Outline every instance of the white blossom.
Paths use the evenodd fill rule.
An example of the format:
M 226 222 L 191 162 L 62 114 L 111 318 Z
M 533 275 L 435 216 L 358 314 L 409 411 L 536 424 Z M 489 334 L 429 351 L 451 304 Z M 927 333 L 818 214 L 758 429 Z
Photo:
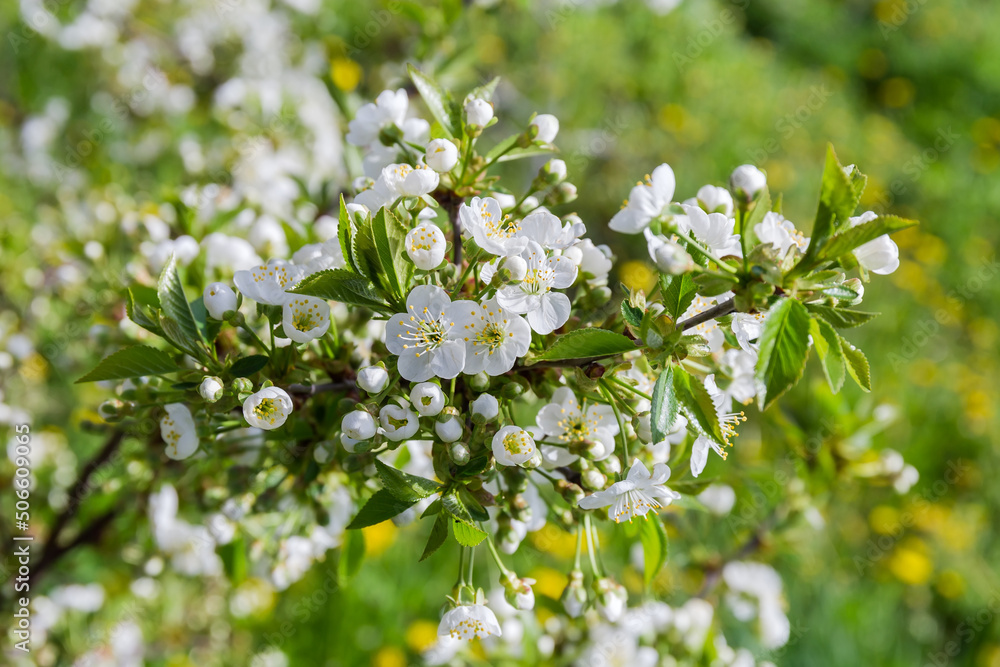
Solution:
M 305 343 L 320 338 L 325 335 L 331 326 L 330 307 L 326 301 L 317 297 L 296 295 L 291 295 L 283 306 L 282 329 L 286 337 L 298 343 Z
M 459 157 L 458 148 L 451 140 L 445 139 L 433 139 L 427 145 L 424 160 L 427 165 L 437 172 L 442 173 L 450 172 L 454 168 L 458 161 Z
M 437 416 L 443 409 L 446 403 L 446 398 L 440 386 L 434 383 L 428 382 L 422 382 L 414 385 L 411 389 L 409 397 L 410 401 L 414 408 L 421 416 L 430 417 Z
M 854 249 L 854 254 L 861 266 L 875 274 L 886 275 L 893 273 L 899 266 L 899 248 L 887 233 Z M 860 216 L 849 218 L 850 227 L 854 227 L 876 219 L 879 215 L 869 210 Z
M 499 402 L 494 396 L 488 393 L 482 393 L 471 404 L 471 409 L 474 416 L 478 415 L 486 422 L 490 422 L 499 415 Z
M 536 417 L 536 423 L 546 436 L 566 445 L 586 442 L 593 443 L 588 458 L 595 460 L 602 460 L 610 456 L 615 448 L 615 437 L 621 432 L 611 406 L 603 404 L 592 404 L 583 409 L 572 389 L 564 386 L 555 390 L 551 402 L 541 408 Z
M 571 305 L 569 298 L 564 294 L 552 290 L 569 288 L 575 281 L 577 274 L 577 267 L 569 260 L 561 256 L 549 257 L 538 243 L 529 241 L 521 256 L 526 262 L 528 269 L 524 279 L 516 285 L 508 285 L 497 292 L 497 301 L 504 308 L 512 313 L 526 315 L 528 323 L 535 332 L 544 335 L 550 333 L 565 324 L 570 315 Z
M 215 376 L 206 376 L 199 386 L 199 393 L 202 398 L 209 402 L 214 402 L 221 398 L 224 388 L 221 379 Z
M 491 197 L 482 198 L 474 197 L 469 204 L 462 204 L 459 214 L 464 234 L 472 237 L 480 248 L 493 255 L 502 256 L 518 255 L 528 246 L 529 239 L 519 235 L 520 225 L 510 217 L 503 214 L 499 202 Z
M 243 411 L 245 419 L 251 426 L 267 430 L 278 428 L 283 425 L 293 410 L 292 398 L 282 389 L 274 386 L 264 388 L 248 397 L 243 403 Z
M 354 441 L 352 445 L 364 440 L 368 440 L 374 437 L 377 431 L 377 426 L 374 417 L 366 411 L 362 410 L 353 410 L 344 415 L 341 421 L 341 428 L 344 435 Z
M 225 312 L 230 311 L 235 311 L 237 306 L 237 297 L 235 293 L 227 284 L 220 282 L 213 282 L 206 287 L 203 294 L 203 301 L 207 312 L 210 317 L 219 320 L 223 319 Z
M 460 439 L 464 433 L 464 427 L 462 421 L 453 415 L 444 421 L 437 421 L 434 426 L 435 432 L 442 441 L 446 443 L 454 442 Z
M 465 103 L 464 108 L 466 119 L 466 123 L 471 126 L 485 127 L 492 119 L 494 115 L 493 106 L 488 102 L 484 100 L 476 98 L 472 98 Z
M 634 517 L 641 516 L 645 517 L 650 510 L 655 511 L 680 498 L 679 494 L 664 486 L 670 475 L 670 469 L 664 464 L 655 464 L 652 476 L 642 462 L 636 459 L 624 480 L 615 483 L 605 491 L 597 492 L 580 500 L 579 506 L 584 509 L 595 509 L 608 506 L 608 517 L 616 522 L 629 521 Z
M 518 466 L 530 460 L 536 451 L 535 441 L 529 432 L 517 426 L 509 425 L 500 429 L 494 436 L 492 440 L 492 451 L 498 464 L 509 466 Z
M 445 613 L 439 625 L 438 632 L 438 637 L 449 637 L 461 640 L 471 640 L 476 637 L 483 638 L 491 636 L 501 637 L 502 631 L 495 614 L 483 604 L 464 604 L 455 607 Z
M 551 144 L 555 139 L 559 131 L 559 121 L 554 115 L 548 114 L 539 114 L 534 117 L 530 124 L 537 127 L 537 131 L 536 140 L 546 144 Z
M 488 375 L 495 376 L 505 373 L 512 369 L 517 359 L 527 353 L 531 342 L 531 331 L 527 322 L 519 315 L 514 314 L 502 307 L 497 299 L 491 299 L 480 305 L 467 300 L 465 309 L 456 313 L 457 331 L 466 346 L 465 361 L 465 373 L 473 374 L 485 371 Z
M 637 234 L 647 227 L 653 219 L 659 217 L 670 204 L 674 193 L 676 181 L 672 168 L 666 164 L 661 164 L 642 182 L 636 184 L 632 189 L 623 207 L 612 219 L 609 224 L 610 229 L 623 233 Z
M 462 372 L 466 361 L 466 346 L 456 326 L 456 321 L 474 302 L 459 301 L 452 303 L 446 292 L 440 286 L 420 285 L 412 289 L 406 301 L 407 312 L 394 315 L 385 327 L 385 343 L 390 352 L 399 356 L 398 369 L 404 379 L 414 382 L 423 382 L 434 376 L 449 380 Z
M 378 394 L 384 389 L 388 381 L 389 377 L 387 370 L 382 365 L 372 365 L 360 369 L 357 374 L 357 386 L 370 394 Z
M 160 429 L 162 438 L 166 444 L 166 457 L 176 460 L 186 459 L 198 449 L 199 440 L 195 423 L 192 415 L 187 406 L 181 403 L 172 403 L 164 406 L 166 413 L 160 420 Z
M 285 292 L 295 286 L 302 276 L 302 269 L 286 261 L 278 259 L 271 259 L 265 264 L 259 265 L 248 270 L 237 271 L 234 275 L 234 282 L 236 286 L 245 297 L 265 305 L 283 306 L 291 296 Z
M 396 403 L 390 403 L 381 408 L 379 414 L 379 422 L 387 439 L 396 442 L 412 438 L 419 428 L 419 416 L 410 406 Z
M 422 222 L 407 233 L 405 240 L 406 252 L 411 260 L 418 269 L 427 271 L 437 268 L 444 260 L 447 245 L 445 235 L 437 225 L 431 222 Z
M 766 176 L 754 165 L 746 164 L 738 167 L 731 173 L 730 180 L 730 187 L 733 192 L 737 194 L 741 192 L 748 198 L 753 198 L 760 190 L 766 186 Z

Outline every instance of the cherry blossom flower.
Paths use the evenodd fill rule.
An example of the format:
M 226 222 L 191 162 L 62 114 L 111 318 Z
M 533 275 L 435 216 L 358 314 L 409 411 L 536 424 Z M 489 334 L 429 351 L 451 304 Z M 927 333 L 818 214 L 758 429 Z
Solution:
M 498 464 L 509 466 L 518 466 L 530 460 L 536 451 L 535 441 L 528 431 L 513 425 L 508 425 L 500 429 L 494 436 L 492 440 L 492 451 Z
M 564 325 L 570 316 L 571 306 L 569 298 L 564 294 L 552 290 L 569 288 L 577 277 L 577 267 L 565 257 L 548 257 L 540 245 L 530 240 L 521 256 L 526 262 L 528 269 L 524 279 L 519 284 L 506 286 L 497 292 L 497 300 L 501 306 L 513 313 L 526 315 L 528 323 L 535 332 L 545 335 Z
M 160 421 L 161 436 L 166 444 L 166 455 L 170 458 L 176 460 L 186 459 L 198 449 L 199 440 L 195 423 L 191 413 L 187 406 L 181 403 L 174 403 L 163 406 L 167 414 L 162 417 Z
M 465 373 L 473 374 L 485 371 L 488 375 L 495 376 L 505 373 L 511 369 L 518 358 L 526 354 L 531 344 L 531 330 L 527 322 L 519 315 L 513 314 L 501 306 L 497 299 L 491 299 L 480 305 L 470 301 L 467 308 L 457 315 L 458 331 L 466 346 Z
M 419 415 L 401 399 L 399 403 L 391 403 L 383 406 L 379 412 L 379 422 L 387 439 L 396 442 L 409 439 L 414 436 L 419 428 Z
M 586 232 L 586 228 L 582 222 L 562 222 L 559 217 L 544 209 L 537 209 L 521 220 L 518 236 L 530 239 L 538 243 L 544 248 L 551 250 L 556 249 L 565 249 L 572 245 Z
M 447 293 L 440 287 L 429 285 L 420 285 L 412 289 L 406 301 L 407 312 L 394 315 L 386 325 L 385 343 L 390 352 L 399 356 L 398 369 L 404 379 L 415 382 L 422 382 L 436 376 L 446 380 L 455 377 L 465 368 L 466 346 L 455 323 L 476 302 L 462 301 L 452 303 Z
M 388 373 L 384 366 L 380 365 L 374 365 L 363 368 L 358 371 L 356 380 L 358 387 L 371 394 L 378 394 L 384 389 L 388 381 L 389 377 Z
M 803 251 L 808 247 L 809 239 L 796 229 L 793 223 L 776 212 L 768 212 L 762 221 L 754 226 L 754 232 L 762 243 L 768 244 L 777 251 L 779 256 L 784 256 L 791 247 L 795 247 Z
M 500 625 L 494 612 L 484 605 L 479 603 L 458 605 L 446 612 L 441 621 L 438 628 L 438 636 L 470 641 L 476 637 L 483 638 L 491 636 L 499 637 L 503 634 Z
M 736 428 L 740 423 L 747 420 L 743 412 L 735 413 L 728 412 L 731 407 L 731 397 L 719 389 L 712 374 L 705 377 L 705 387 L 713 402 L 723 437 L 724 446 L 732 446 L 731 439 L 738 436 Z M 704 469 L 707 462 L 709 449 L 713 450 L 724 459 L 729 456 L 721 444 L 706 435 L 702 434 L 697 437 L 692 446 L 690 461 L 692 475 L 697 478 Z
M 264 388 L 248 397 L 243 403 L 243 411 L 246 421 L 252 426 L 267 430 L 273 430 L 283 425 L 293 410 L 292 398 L 282 389 L 274 386 Z
M 292 297 L 285 292 L 294 286 L 302 277 L 302 269 L 286 261 L 278 259 L 271 259 L 265 264 L 259 265 L 249 270 L 237 271 L 234 275 L 234 282 L 236 286 L 245 297 L 262 304 L 269 305 L 282 306 Z
M 608 517 L 616 522 L 629 521 L 634 517 L 647 515 L 650 510 L 655 511 L 680 498 L 679 494 L 664 486 L 670 475 L 670 468 L 664 464 L 656 464 L 651 475 L 643 463 L 636 459 L 624 480 L 615 483 L 606 490 L 587 496 L 579 501 L 579 506 L 584 509 L 595 509 L 608 506 Z
M 235 311 L 237 306 L 237 297 L 233 290 L 226 284 L 221 282 L 215 282 L 208 285 L 205 289 L 203 295 L 203 301 L 209 316 L 218 320 L 222 320 L 226 312 L 231 311 Z
M 405 88 L 394 91 L 386 90 L 379 94 L 374 103 L 367 103 L 360 108 L 355 117 L 349 124 L 349 131 L 346 137 L 348 143 L 366 148 L 367 152 L 363 159 L 365 175 L 374 179 L 386 165 L 392 162 L 398 152 L 396 146 L 387 146 L 382 143 L 382 131 L 397 127 L 401 133 L 403 141 L 420 144 L 425 144 L 430 127 L 426 120 L 415 118 L 407 119 L 408 99 Z
M 530 125 L 537 127 L 537 131 L 536 140 L 550 145 L 555 139 L 559 131 L 559 123 L 558 118 L 551 114 L 537 114 L 531 122 Z
M 429 167 L 440 173 L 445 173 L 449 172 L 454 168 L 458 161 L 459 155 L 457 146 L 451 141 L 447 139 L 433 139 L 427 145 L 424 160 Z
M 429 271 L 441 265 L 445 256 L 447 244 L 444 234 L 438 226 L 430 222 L 423 222 L 407 233 L 405 240 L 406 252 L 411 260 L 418 269 Z
M 684 205 L 683 209 L 687 218 L 685 231 L 689 231 L 719 257 L 723 257 L 731 255 L 742 256 L 742 249 L 740 243 L 740 235 L 733 233 L 735 220 L 719 213 L 707 213 L 699 207 Z
M 666 164 L 661 164 L 642 182 L 637 183 L 632 189 L 623 207 L 612 219 L 609 224 L 610 229 L 623 233 L 637 234 L 647 227 L 653 219 L 659 217 L 670 204 L 674 193 L 676 181 L 672 168 Z
M 491 254 L 499 256 L 519 255 L 527 246 L 529 239 L 519 235 L 520 225 L 510 217 L 503 214 L 499 202 L 491 197 L 482 198 L 474 197 L 469 204 L 462 204 L 459 213 L 464 234 L 472 236 L 479 247 Z
M 282 329 L 286 337 L 298 343 L 305 343 L 320 338 L 325 335 L 331 326 L 330 313 L 330 306 L 325 300 L 310 296 L 290 295 L 289 299 L 283 306 Z
M 886 234 L 854 249 L 854 254 L 861 266 L 875 274 L 886 275 L 893 273 L 900 265 L 898 245 Z M 879 215 L 869 210 L 860 216 L 849 218 L 850 227 L 854 227 L 876 219 Z
M 748 199 L 752 199 L 756 194 L 760 190 L 766 186 L 766 177 L 763 172 L 754 165 L 746 164 L 738 167 L 731 173 L 730 180 L 730 187 L 734 193 L 743 195 Z
M 575 443 L 589 442 L 594 444 L 587 458 L 594 460 L 603 460 L 612 454 L 615 448 L 615 437 L 621 432 L 610 405 L 592 404 L 583 409 L 572 389 L 564 386 L 558 388 L 553 394 L 552 402 L 542 407 L 536 418 L 536 422 L 545 435 L 567 445 Z

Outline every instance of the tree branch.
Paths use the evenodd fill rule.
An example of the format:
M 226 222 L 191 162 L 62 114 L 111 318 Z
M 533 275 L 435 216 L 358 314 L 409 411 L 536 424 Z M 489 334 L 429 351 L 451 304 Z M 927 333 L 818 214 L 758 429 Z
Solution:
M 707 310 L 677 324 L 677 327 L 682 331 L 689 329 L 702 323 L 725 315 L 735 311 L 734 298 L 728 300 L 718 304 Z
M 312 396 L 321 393 L 352 389 L 357 385 L 354 380 L 343 380 L 338 382 L 333 382 L 311 385 L 296 384 L 290 385 L 287 389 L 288 393 L 297 395 Z

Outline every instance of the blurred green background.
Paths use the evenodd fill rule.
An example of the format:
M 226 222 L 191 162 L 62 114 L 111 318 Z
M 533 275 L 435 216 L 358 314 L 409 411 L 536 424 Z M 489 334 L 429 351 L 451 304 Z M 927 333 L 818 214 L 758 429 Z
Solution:
M 647 279 L 644 250 L 605 229 L 631 185 L 663 161 L 674 167 L 681 200 L 705 183 L 724 184 L 733 166 L 751 161 L 766 171 L 771 191 L 785 193 L 784 215 L 804 227 L 812 217 L 826 142 L 834 143 L 843 164 L 855 163 L 870 177 L 865 206 L 921 220 L 921 227 L 900 233 L 901 267 L 896 273 L 869 286 L 865 307 L 885 314 L 850 335 L 871 361 L 875 390 L 866 396 L 852 386 L 830 396 L 817 366 L 772 414 L 754 416 L 729 461 L 712 460 L 709 471 L 737 487 L 736 522 L 671 515 L 671 560 L 656 585 L 666 599 L 682 601 L 701 587 L 689 564 L 736 552 L 760 522 L 783 523 L 789 479 L 815 498 L 826 527 L 817 532 L 799 520 L 763 537 L 759 556 L 774 563 L 785 580 L 793 640 L 772 658 L 778 665 L 1000 665 L 1000 591 L 996 421 L 1000 295 L 995 254 L 1000 188 L 1000 6 L 985 0 L 685 1 L 663 14 L 640 2 L 524 2 L 488 3 L 325 2 L 316 17 L 291 14 L 294 33 L 321 44 L 330 69 L 324 81 L 345 115 L 386 87 L 404 86 L 404 62 L 416 62 L 450 87 L 465 89 L 499 75 L 497 139 L 515 131 L 532 112 L 555 113 L 563 124 L 558 143 L 580 196 L 575 206 L 595 240 L 613 245 L 621 279 L 636 285 Z M 409 665 L 434 636 L 438 608 L 454 576 L 447 551 L 417 566 L 425 528 L 382 526 L 365 531 L 370 558 L 348 587 L 318 596 L 338 575 L 333 556 L 283 594 L 255 591 L 252 578 L 236 594 L 261 597 L 253 614 L 224 621 L 232 627 L 220 645 L 217 626 L 234 594 L 164 574 L 168 602 L 138 612 L 163 657 L 149 664 L 239 664 L 269 642 L 286 651 L 292 665 Z M 106 393 L 70 384 L 106 350 L 87 337 L 91 326 L 121 317 L 118 276 L 136 249 L 110 231 L 105 235 L 106 257 L 83 266 L 84 281 L 52 289 L 47 279 L 69 256 L 82 257 L 85 235 L 58 186 L 40 186 L 10 167 L 0 168 L 0 224 L 3 236 L 1 339 L 26 333 L 34 350 L 3 370 L 4 401 L 28 411 L 69 454 L 44 475 L 69 475 L 100 443 L 80 428 Z M 92 95 L 120 87 L 96 53 L 63 51 L 28 30 L 15 2 L 0 7 L 0 34 L 9 36 L 0 57 L 0 151 L 17 152 L 18 128 L 57 92 L 69 102 L 64 144 L 72 147 L 95 122 Z M 109 593 L 108 609 L 82 622 L 92 637 L 129 610 L 126 587 L 141 566 L 130 545 L 110 537 L 62 562 L 48 584 L 99 580 Z M 80 159 L 93 187 L 134 197 L 137 205 L 174 193 L 186 178 L 176 153 L 142 164 L 123 164 L 112 153 L 114 141 L 105 141 Z M 191 84 L 196 104 L 186 116 L 135 118 L 109 132 L 116 138 L 134 142 L 154 131 L 210 137 L 221 131 L 211 111 L 212 77 L 187 73 L 181 65 L 167 75 Z M 531 537 L 514 561 L 518 571 L 537 578 L 541 621 L 565 583 L 562 565 L 573 542 L 552 528 Z M 921 479 L 907 496 L 843 475 L 843 450 L 892 447 L 920 470 Z M 156 34 L 171 29 L 171 3 L 139 2 L 128 29 Z M 58 659 L 89 646 L 86 632 L 55 637 Z M 111 482 L 90 512 L 130 491 L 128 481 Z M 149 536 L 134 517 L 117 517 L 115 534 Z M 509 175 L 527 185 L 533 174 L 513 167 Z M 67 1 L 58 10 L 70 16 L 80 8 Z M 15 50 L 9 35 L 29 35 Z M 624 583 L 641 590 L 636 571 Z M 726 634 L 738 646 L 739 629 Z

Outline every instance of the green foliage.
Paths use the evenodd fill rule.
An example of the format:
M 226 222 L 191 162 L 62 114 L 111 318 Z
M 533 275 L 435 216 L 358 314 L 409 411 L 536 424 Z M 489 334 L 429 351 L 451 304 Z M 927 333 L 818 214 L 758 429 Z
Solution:
M 299 283 L 291 292 L 325 299 L 334 300 L 353 306 L 370 308 L 376 310 L 385 310 L 390 307 L 378 294 L 369 280 L 354 273 L 341 269 L 328 269 L 311 275 Z
M 416 499 L 412 501 L 401 500 L 385 489 L 381 489 L 372 495 L 348 526 L 349 530 L 359 529 L 378 524 L 398 515 L 416 503 Z
M 765 409 L 774 403 L 777 398 L 795 384 L 801 376 L 804 369 L 808 353 L 808 335 L 811 321 L 808 311 L 798 300 L 787 298 L 782 300 L 772 308 L 764 322 L 764 328 L 760 338 L 760 349 L 756 372 L 756 380 L 764 390 L 760 395 L 761 408 Z
M 598 329 L 580 329 L 561 335 L 542 353 L 534 357 L 534 361 L 553 361 L 607 357 L 636 349 L 635 343 L 626 336 L 611 331 Z
M 653 442 L 660 442 L 665 439 L 671 427 L 676 420 L 680 406 L 674 384 L 673 377 L 674 373 L 672 365 L 668 365 L 660 373 L 655 384 L 652 395 L 650 421 Z
M 654 515 L 651 519 L 647 514 L 646 520 L 641 522 L 639 533 L 643 548 L 644 562 L 644 581 L 647 588 L 658 573 L 667 562 L 669 555 L 669 540 L 665 529 L 659 517 Z
M 132 378 L 150 375 L 161 375 L 175 372 L 181 370 L 168 354 L 160 350 L 147 346 L 138 345 L 124 348 L 114 353 L 100 362 L 96 368 L 75 382 L 79 383 L 94 382 L 99 381 Z

